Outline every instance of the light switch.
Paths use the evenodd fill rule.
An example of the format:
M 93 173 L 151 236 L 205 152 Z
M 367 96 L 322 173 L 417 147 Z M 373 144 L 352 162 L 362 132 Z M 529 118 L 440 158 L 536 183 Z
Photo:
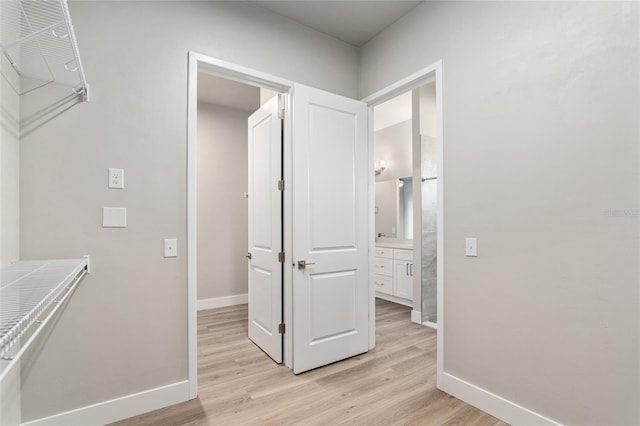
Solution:
M 103 207 L 103 227 L 127 227 L 127 209 L 118 207 Z
M 466 238 L 466 256 L 473 257 L 477 257 L 477 239 L 475 238 Z
M 165 258 L 172 257 L 177 257 L 177 239 L 164 239 L 164 256 Z
M 122 169 L 109 168 L 108 186 L 109 188 L 122 189 L 124 188 L 124 170 Z

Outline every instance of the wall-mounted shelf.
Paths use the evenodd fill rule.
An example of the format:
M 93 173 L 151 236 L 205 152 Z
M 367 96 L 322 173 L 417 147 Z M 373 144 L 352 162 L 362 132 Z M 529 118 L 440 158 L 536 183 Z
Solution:
M 67 86 L 84 100 L 88 100 L 88 88 L 66 0 L 1 0 L 0 5 L 0 14 L 2 22 L 0 34 L 1 65 L 2 75 L 20 96 L 49 84 L 56 84 Z
M 20 261 L 0 270 L 0 381 L 28 348 L 42 330 L 56 313 L 66 302 L 73 293 L 82 278 L 89 271 L 89 258 L 78 259 L 37 261 Z

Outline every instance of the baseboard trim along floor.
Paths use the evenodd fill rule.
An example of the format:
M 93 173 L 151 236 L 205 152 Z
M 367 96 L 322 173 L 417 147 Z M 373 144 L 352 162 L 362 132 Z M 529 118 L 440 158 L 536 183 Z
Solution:
M 198 311 L 202 310 L 219 308 L 226 307 L 248 303 L 248 294 L 238 294 L 240 295 L 235 295 L 223 297 L 205 299 L 197 300 L 197 309 Z
M 189 384 L 186 380 L 180 382 L 132 394 L 95 404 L 24 423 L 20 426 L 45 426 L 53 425 L 80 426 L 105 424 L 141 414 L 188 400 L 189 396 Z
M 494 416 L 510 424 L 519 425 L 561 425 L 559 423 L 488 391 L 445 372 L 443 383 L 443 390 L 453 396 Z

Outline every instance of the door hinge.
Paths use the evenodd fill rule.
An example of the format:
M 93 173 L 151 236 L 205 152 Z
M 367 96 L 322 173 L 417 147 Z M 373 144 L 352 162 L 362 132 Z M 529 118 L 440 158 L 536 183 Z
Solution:
M 279 180 L 277 186 L 279 191 L 284 191 L 285 187 L 285 183 L 284 180 Z
M 278 260 L 280 263 L 284 263 L 285 259 L 285 253 L 283 252 L 279 252 L 278 255 Z
M 278 326 L 278 330 L 279 334 L 285 334 L 285 325 L 284 323 L 280 323 Z
M 252 254 L 253 253 L 249 252 L 244 256 L 248 259 L 252 259 Z

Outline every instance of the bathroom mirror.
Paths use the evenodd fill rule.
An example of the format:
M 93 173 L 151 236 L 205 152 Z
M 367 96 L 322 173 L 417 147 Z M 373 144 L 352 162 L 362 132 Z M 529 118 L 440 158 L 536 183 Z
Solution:
M 402 178 L 384 181 L 377 181 L 375 185 L 375 224 L 376 238 L 413 239 L 413 187 L 412 176 Z

